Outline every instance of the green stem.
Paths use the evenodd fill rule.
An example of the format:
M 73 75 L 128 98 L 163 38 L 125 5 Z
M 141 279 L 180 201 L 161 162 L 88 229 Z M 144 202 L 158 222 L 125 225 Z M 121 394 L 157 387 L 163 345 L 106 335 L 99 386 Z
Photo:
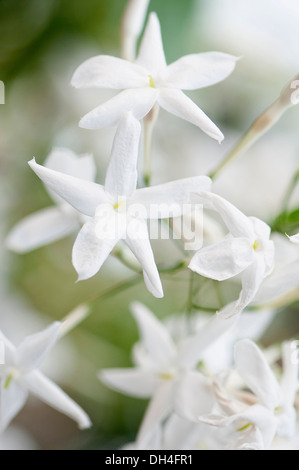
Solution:
M 251 127 L 241 139 L 238 143 L 233 149 L 220 163 L 213 172 L 209 175 L 211 179 L 215 179 L 222 171 L 225 167 L 229 164 L 237 157 L 243 153 L 252 146 L 257 139 L 257 135 L 256 134 Z
M 158 116 L 159 109 L 156 105 L 152 109 L 144 119 L 144 151 L 143 174 L 143 178 L 145 187 L 149 187 L 151 183 L 152 173 L 152 149 L 153 133 L 155 124 Z
M 207 307 L 196 304 L 193 303 L 192 307 L 196 310 L 207 312 L 215 313 L 218 309 L 216 308 Z
M 186 313 L 189 315 L 191 314 L 193 307 L 193 302 L 194 284 L 194 279 L 195 275 L 194 272 L 191 271 L 190 273 L 189 286 L 188 296 L 186 309 Z
M 142 278 L 141 276 L 136 276 L 126 281 L 124 281 L 117 284 L 109 288 L 103 292 L 95 296 L 90 299 L 85 303 L 92 303 L 96 301 L 102 301 L 110 298 L 113 296 L 118 294 L 131 287 L 132 287 L 140 282 Z

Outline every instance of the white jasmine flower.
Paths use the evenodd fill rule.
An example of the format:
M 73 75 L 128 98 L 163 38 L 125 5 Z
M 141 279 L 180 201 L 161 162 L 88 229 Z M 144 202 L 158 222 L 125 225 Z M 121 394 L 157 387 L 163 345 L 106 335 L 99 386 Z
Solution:
M 8 248 L 18 253 L 25 253 L 58 240 L 76 231 L 78 231 L 83 222 L 86 222 L 87 218 L 68 204 L 54 192 L 50 191 L 48 192 L 56 204 L 55 206 L 41 210 L 26 217 L 13 228 L 6 239 L 6 243 Z M 50 169 L 55 170 L 90 181 L 93 181 L 95 177 L 95 167 L 92 156 L 88 155 L 77 156 L 72 151 L 62 148 L 58 148 L 53 150 L 46 160 L 45 166 Z
M 136 345 L 133 351 L 133 359 L 136 367 L 125 369 L 109 369 L 101 371 L 99 377 L 103 382 L 112 388 L 129 395 L 141 398 L 152 398 L 146 417 L 139 434 L 139 438 L 143 437 L 160 421 L 175 409 L 179 413 L 189 418 L 189 409 L 196 410 L 197 415 L 202 414 L 204 410 L 211 410 L 214 402 L 210 387 L 210 382 L 203 374 L 195 369 L 207 349 L 223 334 L 235 324 L 236 319 L 226 320 L 213 316 L 201 330 L 184 338 L 179 344 L 175 344 L 166 326 L 159 322 L 152 312 L 142 305 L 135 302 L 132 306 L 133 315 L 138 325 L 142 341 Z
M 294 403 L 298 382 L 298 364 L 291 360 L 294 351 L 292 347 L 292 342 L 283 343 L 283 375 L 279 384 L 261 351 L 251 340 L 240 340 L 235 347 L 235 359 L 236 369 L 245 384 L 251 391 L 253 395 L 243 392 L 233 393 L 229 396 L 226 391 L 216 384 L 215 395 L 220 406 L 227 413 L 229 417 L 212 416 L 202 421 L 212 425 L 227 427 L 229 434 L 233 429 L 243 443 L 239 448 L 246 449 L 269 449 L 275 436 L 291 439 L 296 434 L 296 414 Z
M 137 178 L 136 166 L 141 125 L 130 113 L 124 116 L 116 133 L 110 162 L 107 172 L 104 186 L 60 173 L 43 167 L 37 164 L 34 159 L 28 164 L 51 190 L 55 192 L 82 214 L 92 217 L 81 229 L 73 247 L 73 264 L 79 276 L 79 280 L 88 279 L 97 273 L 117 242 L 123 238 L 143 268 L 144 280 L 149 291 L 156 297 L 163 297 L 163 292 L 159 275 L 155 262 L 149 239 L 146 219 L 151 218 L 156 219 L 174 217 L 182 214 L 184 209 L 183 205 L 189 202 L 190 193 L 197 188 L 209 190 L 211 182 L 208 177 L 194 177 L 143 189 L 136 190 Z
M 262 221 L 254 217 L 247 217 L 235 207 L 227 201 L 219 196 L 214 194 L 205 194 L 201 193 L 198 198 L 198 201 L 203 203 L 206 208 L 212 210 L 217 211 L 223 220 L 230 232 L 230 236 L 220 242 L 204 248 L 197 252 L 189 265 L 190 269 L 203 276 L 219 281 L 227 280 L 241 273 L 242 275 L 242 289 L 238 300 L 224 307 L 219 313 L 222 317 L 227 317 L 235 315 L 241 312 L 254 298 L 264 278 L 272 272 L 274 267 L 274 243 L 269 239 L 271 230 L 269 226 Z
M 0 340 L 4 345 L 5 351 L 5 363 L 0 366 L 0 432 L 4 430 L 14 418 L 25 404 L 29 392 L 33 394 L 52 407 L 68 416 L 77 422 L 79 427 L 83 429 L 90 427 L 91 423 L 85 412 L 53 382 L 42 373 L 38 369 L 44 358 L 57 340 L 60 333 L 61 323 L 57 322 L 46 329 L 38 333 L 27 337 L 16 347 L 0 332 Z
M 86 61 L 76 70 L 72 79 L 72 85 L 78 88 L 87 88 L 92 87 L 117 89 L 123 91 L 113 98 L 84 116 L 80 123 L 81 127 L 93 129 L 116 125 L 125 112 L 132 111 L 137 118 L 141 119 L 146 116 L 156 103 L 169 112 L 190 122 L 199 127 L 210 136 L 219 141 L 223 141 L 223 135 L 216 126 L 195 103 L 180 90 L 193 90 L 209 86 L 224 80 L 235 69 L 236 58 L 227 54 L 215 52 L 188 55 L 167 66 L 163 48 L 159 21 L 155 13 L 151 13 L 141 44 L 137 60 L 133 63 L 110 56 L 97 56 Z

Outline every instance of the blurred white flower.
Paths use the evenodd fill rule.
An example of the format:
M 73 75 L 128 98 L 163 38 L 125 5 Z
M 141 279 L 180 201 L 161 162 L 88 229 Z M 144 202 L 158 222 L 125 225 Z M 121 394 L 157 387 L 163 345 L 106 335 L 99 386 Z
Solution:
M 197 200 L 203 204 L 205 208 L 216 211 L 221 216 L 231 234 L 222 241 L 199 250 L 192 259 L 189 265 L 190 269 L 203 276 L 219 281 L 227 280 L 242 273 L 242 289 L 237 301 L 231 303 L 221 309 L 218 313 L 225 318 L 238 314 L 253 300 L 264 278 L 272 272 L 274 267 L 274 245 L 270 238 L 271 228 L 262 221 L 254 217 L 247 217 L 229 202 L 217 195 L 210 193 L 206 194 L 202 193 L 196 196 Z
M 144 306 L 135 302 L 132 306 L 133 314 L 138 324 L 142 342 L 136 345 L 133 351 L 133 356 L 135 367 L 127 369 L 107 369 L 100 372 L 99 377 L 105 384 L 114 389 L 127 394 L 141 398 L 147 398 L 152 397 L 149 407 L 139 433 L 139 439 L 143 439 L 154 426 L 174 410 L 188 417 L 189 409 L 196 410 L 197 416 L 212 408 L 214 401 L 211 391 L 209 379 L 196 369 L 206 350 L 212 345 L 235 324 L 236 318 L 226 320 L 213 316 L 200 330 L 185 337 L 176 345 L 166 326 L 159 322 L 153 314 Z
M 60 331 L 62 323 L 56 322 L 46 329 L 36 334 L 26 337 L 17 348 L 0 332 L 0 341 L 4 344 L 5 350 L 4 364 L 0 365 L 0 431 L 3 431 L 8 426 L 24 405 L 30 392 L 52 407 L 68 416 L 76 421 L 82 430 L 91 426 L 91 422 L 85 412 L 53 382 L 42 373 L 38 369 L 42 361 L 59 337 Z
M 234 362 L 234 346 L 237 341 L 241 339 L 250 339 L 254 341 L 259 341 L 271 323 L 276 313 L 275 310 L 266 309 L 257 311 L 244 311 L 237 321 L 206 349 L 201 358 L 202 369 L 209 375 L 213 376 L 224 371 L 230 370 L 233 366 Z M 166 319 L 165 326 L 176 343 L 181 342 L 190 335 L 190 323 L 191 325 L 193 334 L 199 333 L 211 319 L 211 314 L 203 312 L 198 313 L 194 312 L 191 319 L 186 315 L 173 315 Z
M 136 190 L 137 180 L 137 162 L 141 125 L 130 112 L 123 117 L 118 129 L 114 141 L 110 163 L 107 172 L 104 186 L 93 183 L 42 167 L 34 161 L 29 162 L 30 166 L 49 188 L 82 213 L 93 218 L 82 227 L 75 242 L 73 250 L 73 264 L 79 275 L 79 280 L 88 279 L 97 273 L 112 250 L 119 240 L 123 239 L 136 257 L 143 269 L 145 283 L 149 291 L 156 297 L 163 297 L 163 290 L 150 243 L 147 225 L 145 219 L 150 218 L 156 219 L 174 217 L 182 214 L 184 209 L 183 205 L 189 202 L 191 192 L 199 188 L 206 191 L 210 189 L 211 180 L 207 177 L 193 177 L 153 187 Z
M 151 13 L 143 38 L 137 60 L 133 63 L 110 56 L 98 56 L 88 60 L 78 67 L 72 79 L 72 85 L 78 88 L 98 87 L 124 90 L 112 99 L 96 108 L 81 119 L 80 126 L 85 128 L 96 129 L 118 124 L 124 112 L 132 111 L 137 118 L 141 119 L 146 116 L 156 103 L 169 112 L 190 122 L 199 127 L 211 137 L 219 141 L 223 141 L 223 135 L 213 122 L 181 90 L 193 90 L 213 85 L 223 80 L 233 72 L 237 58 L 227 54 L 215 52 L 188 55 L 167 66 L 163 48 L 159 21 L 155 13 Z
M 38 450 L 39 448 L 38 444 L 30 434 L 29 432 L 24 430 L 18 426 L 12 425 L 0 435 L 0 450 Z
M 60 197 L 54 191 L 49 191 L 51 197 L 56 204 L 56 206 L 41 210 L 28 216 L 18 223 L 10 232 L 6 240 L 6 244 L 9 249 L 19 253 L 24 253 L 56 241 L 80 229 L 80 227 L 88 218 L 70 206 Z M 77 156 L 71 150 L 59 148 L 53 150 L 46 160 L 45 167 L 76 177 L 79 177 L 88 181 L 93 181 L 95 178 L 95 166 L 92 156 L 88 155 Z
M 231 433 L 234 432 L 240 436 L 237 448 L 244 449 L 269 449 L 276 435 L 291 440 L 296 434 L 296 414 L 294 403 L 298 382 L 298 365 L 292 361 L 293 350 L 291 342 L 283 343 L 283 375 L 280 383 L 278 383 L 261 350 L 250 340 L 245 339 L 238 342 L 235 347 L 235 358 L 236 370 L 246 386 L 254 395 L 241 391 L 228 393 L 220 383 L 215 383 L 215 395 L 221 408 L 228 416 L 224 417 L 215 415 L 208 418 L 203 418 L 204 422 L 216 426 L 227 428 L 228 439 L 231 439 Z

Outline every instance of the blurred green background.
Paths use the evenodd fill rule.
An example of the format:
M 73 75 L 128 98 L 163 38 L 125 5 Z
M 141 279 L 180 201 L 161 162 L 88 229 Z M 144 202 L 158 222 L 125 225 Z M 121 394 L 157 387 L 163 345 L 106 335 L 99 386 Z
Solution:
M 126 0 L 0 0 L 0 78 L 6 86 L 6 103 L 0 107 L 1 260 L 1 322 L 6 325 L 8 316 L 17 328 L 21 314 L 29 330 L 39 330 L 39 317 L 59 320 L 79 304 L 84 303 L 134 275 L 111 256 L 98 276 L 75 285 L 76 275 L 71 263 L 73 236 L 20 257 L 7 251 L 4 242 L 7 232 L 23 217 L 52 203 L 42 184 L 26 164 L 34 155 L 41 164 L 54 146 L 65 146 L 78 153 L 93 153 L 96 159 L 99 182 L 103 182 L 114 130 L 89 131 L 78 128 L 79 118 L 106 98 L 105 92 L 73 90 L 69 85 L 73 71 L 84 60 L 96 54 L 119 55 L 120 45 L 119 26 Z M 162 112 L 155 137 L 153 162 L 155 182 L 209 172 L 250 125 L 254 118 L 276 98 L 284 84 L 297 72 L 298 60 L 290 50 L 298 45 L 298 29 L 292 21 L 299 17 L 298 11 L 284 9 L 284 18 L 280 13 L 281 2 L 274 0 L 270 12 L 254 0 L 246 24 L 246 3 L 228 0 L 211 2 L 207 0 L 151 0 L 150 11 L 157 11 L 161 24 L 166 56 L 169 63 L 186 54 L 211 50 L 220 50 L 243 57 L 234 74 L 227 81 L 212 88 L 190 93 L 225 133 L 228 140 L 220 147 L 192 126 Z M 91 303 L 92 314 L 84 323 L 70 334 L 70 343 L 51 367 L 61 369 L 60 383 L 89 413 L 94 423 L 92 431 L 78 433 L 72 423 L 41 404 L 31 401 L 15 421 L 30 432 L 41 448 L 114 448 L 134 438 L 146 405 L 144 401 L 131 399 L 110 391 L 97 380 L 95 372 L 104 367 L 122 367 L 131 365 L 130 352 L 139 335 L 129 310 L 131 300 L 141 300 L 160 317 L 184 311 L 187 298 L 188 272 L 172 276 L 161 275 L 166 298 L 157 301 L 146 291 L 142 280 L 125 291 L 116 291 L 113 296 L 97 300 Z M 263 203 L 266 222 L 278 214 L 280 201 L 298 165 L 298 112 L 294 108 L 279 124 L 251 154 L 243 157 L 234 175 L 225 174 L 218 184 L 219 192 L 228 197 L 249 215 L 261 216 Z M 269 343 L 299 331 L 298 311 L 295 305 L 272 326 L 267 339 Z M 171 241 L 153 244 L 157 260 L 161 266 L 170 266 L 180 259 L 179 252 Z M 294 209 L 299 205 L 297 192 L 290 203 Z M 243 186 L 251 188 L 252 194 L 247 193 Z M 285 42 L 279 40 L 285 30 Z M 64 358 L 72 355 L 69 362 Z

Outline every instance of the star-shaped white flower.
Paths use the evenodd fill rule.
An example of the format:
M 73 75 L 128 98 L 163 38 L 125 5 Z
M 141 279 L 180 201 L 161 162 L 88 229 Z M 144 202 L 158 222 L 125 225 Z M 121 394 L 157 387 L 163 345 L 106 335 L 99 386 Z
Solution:
M 202 176 L 188 178 L 156 186 L 136 190 L 137 180 L 137 172 L 136 168 L 141 127 L 139 121 L 129 112 L 123 117 L 115 136 L 110 163 L 107 172 L 104 186 L 60 173 L 43 167 L 37 164 L 34 159 L 29 164 L 36 173 L 49 188 L 83 214 L 92 217 L 80 231 L 73 248 L 73 264 L 79 276 L 79 280 L 88 279 L 97 273 L 112 250 L 119 240 L 123 239 L 135 256 L 143 268 L 144 278 L 148 290 L 156 297 L 163 297 L 163 292 L 159 275 L 154 258 L 150 243 L 146 219 L 161 219 L 182 215 L 184 211 L 184 205 L 189 203 L 191 193 L 199 189 L 208 191 L 212 182 L 208 177 Z
M 26 337 L 17 348 L 0 332 L 0 341 L 4 346 L 4 364 L 0 364 L 0 433 L 6 428 L 25 404 L 29 392 L 42 400 L 42 401 L 76 421 L 82 430 L 91 426 L 90 420 L 86 413 L 53 382 L 42 373 L 38 369 L 44 358 L 58 339 L 62 323 L 56 322 L 46 329 L 38 333 Z
M 54 192 L 50 191 L 48 192 L 56 204 L 55 206 L 41 210 L 24 218 L 11 230 L 6 240 L 6 244 L 9 249 L 18 253 L 25 253 L 58 240 L 74 232 L 79 230 L 81 225 L 86 222 L 88 217 L 83 215 L 68 204 Z M 55 170 L 90 181 L 94 181 L 96 168 L 92 156 L 88 155 L 78 156 L 68 149 L 60 148 L 55 148 L 46 159 L 45 166 L 50 169 Z
M 296 434 L 296 414 L 294 403 L 298 382 L 298 362 L 292 360 L 293 351 L 292 342 L 283 343 L 283 375 L 279 384 L 261 351 L 251 340 L 240 340 L 235 347 L 235 359 L 236 369 L 247 388 L 251 391 L 253 395 L 240 392 L 228 396 L 218 383 L 215 395 L 221 407 L 228 415 L 227 417 L 215 416 L 202 420 L 216 426 L 227 427 L 229 434 L 234 430 L 240 436 L 240 440 L 246 439 L 242 444 L 242 448 L 260 448 L 269 449 L 276 435 L 289 439 Z
M 230 203 L 216 194 L 208 193 L 206 194 L 202 193 L 197 197 L 197 201 L 202 203 L 205 208 L 216 211 L 220 215 L 230 232 L 230 236 L 218 243 L 206 247 L 198 251 L 192 259 L 189 265 L 190 269 L 203 276 L 219 281 L 227 280 L 241 273 L 242 273 L 242 289 L 237 301 L 233 302 L 226 306 L 218 312 L 221 316 L 226 317 L 232 316 L 237 314 L 244 310 L 254 298 L 264 278 L 272 272 L 274 267 L 274 245 L 270 238 L 271 230 L 269 226 L 259 219 L 252 217 L 247 217 L 240 211 Z
M 136 367 L 125 369 L 107 369 L 100 372 L 99 377 L 103 382 L 112 388 L 126 394 L 141 398 L 151 398 L 151 402 L 140 432 L 139 437 L 144 436 L 159 422 L 174 410 L 188 418 L 190 409 L 199 415 L 212 409 L 214 399 L 211 392 L 209 380 L 200 372 L 196 368 L 206 350 L 235 324 L 236 319 L 224 320 L 214 315 L 199 331 L 183 338 L 179 344 L 175 343 L 168 330 L 144 305 L 135 302 L 132 306 L 133 314 L 138 326 L 142 342 L 136 344 L 133 350 L 133 359 Z
M 111 56 L 97 56 L 86 61 L 76 70 L 72 79 L 72 85 L 78 88 L 96 87 L 123 90 L 116 96 L 87 114 L 80 122 L 80 126 L 89 129 L 96 129 L 109 126 L 117 125 L 122 116 L 125 112 L 132 111 L 137 119 L 141 119 L 146 116 L 156 103 L 169 112 L 192 123 L 202 129 L 205 133 L 219 141 L 223 141 L 223 134 L 198 106 L 180 90 L 193 90 L 213 85 L 225 79 L 235 69 L 236 58 L 225 53 L 215 52 L 188 55 L 167 66 L 163 48 L 159 21 L 155 13 L 151 13 L 144 34 L 137 59 L 134 63 Z

